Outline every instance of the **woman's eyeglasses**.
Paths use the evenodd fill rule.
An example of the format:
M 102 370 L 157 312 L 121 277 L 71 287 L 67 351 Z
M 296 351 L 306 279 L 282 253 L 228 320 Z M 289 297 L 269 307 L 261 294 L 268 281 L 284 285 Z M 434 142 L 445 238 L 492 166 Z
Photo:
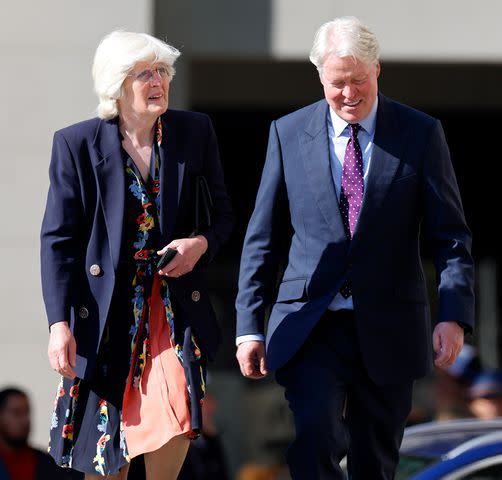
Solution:
M 133 72 L 128 75 L 141 82 L 146 83 L 150 81 L 153 77 L 155 72 L 163 79 L 168 78 L 169 76 L 169 69 L 165 66 L 159 66 L 157 67 L 143 70 L 137 73 Z

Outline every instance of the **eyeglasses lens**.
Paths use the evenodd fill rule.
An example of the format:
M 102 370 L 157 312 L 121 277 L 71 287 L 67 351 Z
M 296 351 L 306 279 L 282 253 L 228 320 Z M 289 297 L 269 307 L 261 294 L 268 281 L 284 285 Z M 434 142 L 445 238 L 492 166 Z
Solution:
M 162 66 L 152 69 L 146 69 L 142 71 L 135 75 L 135 78 L 140 81 L 145 83 L 149 81 L 153 78 L 154 72 L 158 72 L 156 73 L 163 79 L 168 77 L 169 75 L 167 67 Z

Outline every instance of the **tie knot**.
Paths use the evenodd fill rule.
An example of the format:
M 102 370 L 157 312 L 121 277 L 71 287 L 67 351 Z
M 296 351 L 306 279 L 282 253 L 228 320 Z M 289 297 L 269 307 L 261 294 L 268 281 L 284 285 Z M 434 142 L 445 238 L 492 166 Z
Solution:
M 350 129 L 351 137 L 357 137 L 358 133 L 361 128 L 361 125 L 357 123 L 355 124 L 349 124 Z

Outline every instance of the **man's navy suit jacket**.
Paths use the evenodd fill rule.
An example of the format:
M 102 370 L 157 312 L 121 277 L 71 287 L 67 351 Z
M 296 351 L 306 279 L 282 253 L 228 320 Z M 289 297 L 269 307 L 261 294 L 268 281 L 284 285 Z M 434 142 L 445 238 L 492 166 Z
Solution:
M 87 378 L 91 375 L 111 302 L 120 255 L 122 239 L 125 193 L 124 157 L 117 120 L 106 121 L 94 118 L 55 132 L 50 169 L 50 185 L 41 235 L 42 284 L 49 325 L 64 320 L 69 322 L 77 342 L 77 376 Z M 186 237 L 193 231 L 195 220 L 195 182 L 198 175 L 205 175 L 213 200 L 212 225 L 202 233 L 208 241 L 208 249 L 193 271 L 178 278 L 168 280 L 175 315 L 192 326 L 204 351 L 212 358 L 219 342 L 220 334 L 208 296 L 203 267 L 215 254 L 221 245 L 229 236 L 233 223 L 229 199 L 226 193 L 216 140 L 210 120 L 206 115 L 191 112 L 168 110 L 162 117 L 163 137 L 159 152 L 160 159 L 161 211 L 160 226 L 161 236 L 160 249 L 174 239 Z M 93 275 L 89 269 L 93 264 L 100 267 L 100 275 Z
M 272 370 L 282 367 L 301 346 L 346 279 L 350 279 L 359 342 L 364 363 L 371 378 L 379 384 L 402 382 L 423 376 L 432 364 L 430 309 L 420 254 L 419 235 L 423 234 L 431 247 L 438 280 L 438 304 L 437 321 L 457 321 L 472 326 L 474 317 L 473 282 L 473 262 L 470 254 L 471 235 L 465 221 L 458 188 L 440 121 L 379 94 L 375 136 L 370 167 L 365 186 L 362 208 L 352 240 L 347 238 L 339 209 L 331 171 L 327 127 L 328 104 L 324 99 L 272 122 L 266 161 L 253 215 L 248 226 L 241 263 L 237 309 L 237 335 L 263 333 L 266 308 L 271 306 L 267 335 L 267 365 Z M 277 286 L 278 270 L 284 258 L 286 266 Z

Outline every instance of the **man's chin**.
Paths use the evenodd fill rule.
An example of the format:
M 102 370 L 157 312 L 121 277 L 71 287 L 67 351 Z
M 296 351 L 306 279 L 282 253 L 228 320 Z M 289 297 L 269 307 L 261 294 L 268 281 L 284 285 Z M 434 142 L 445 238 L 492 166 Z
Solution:
M 338 117 L 339 117 L 349 123 L 353 123 L 354 121 L 354 112 L 348 110 L 344 107 L 340 108 L 335 108 L 334 110 Z
M 358 117 L 356 117 L 352 115 L 348 115 L 343 113 L 339 113 L 338 116 L 348 123 L 351 124 L 356 123 L 359 121 Z
M 369 112 L 365 108 L 365 104 L 362 102 L 355 105 L 357 106 L 351 107 L 347 105 L 343 105 L 335 111 L 340 118 L 343 118 L 346 122 L 351 123 L 357 123 L 364 119 L 368 116 Z

